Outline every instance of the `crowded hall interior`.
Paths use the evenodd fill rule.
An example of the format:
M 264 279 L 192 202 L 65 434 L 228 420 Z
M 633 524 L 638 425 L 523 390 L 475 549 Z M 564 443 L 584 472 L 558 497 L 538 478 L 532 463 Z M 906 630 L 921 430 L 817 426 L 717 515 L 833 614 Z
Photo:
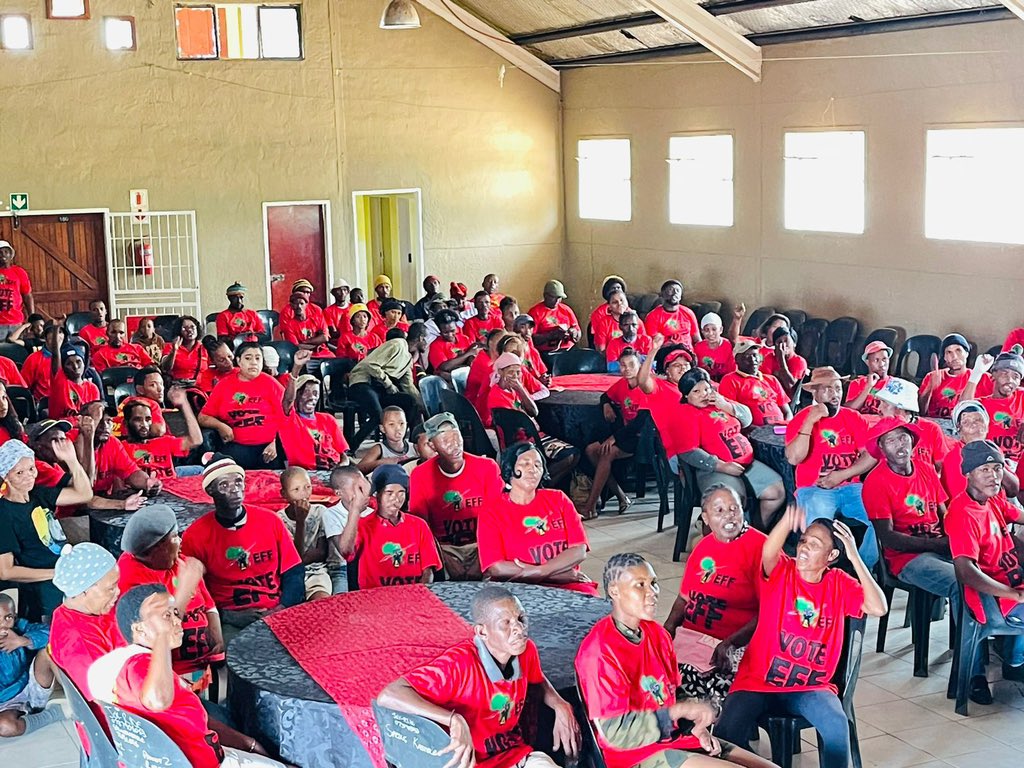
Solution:
M 17 768 L 692 768 L 1018 768 L 1024 764 L 1024 386 L 1024 227 L 1018 181 L 1024 173 L 1024 0 L 149 0 L 0 0 L 0 760 Z

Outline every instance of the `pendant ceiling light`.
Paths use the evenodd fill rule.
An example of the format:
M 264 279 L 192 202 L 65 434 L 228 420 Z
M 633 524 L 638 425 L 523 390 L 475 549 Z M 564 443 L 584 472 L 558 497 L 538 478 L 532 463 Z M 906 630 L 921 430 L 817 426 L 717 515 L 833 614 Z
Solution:
M 415 29 L 420 28 L 420 20 L 416 9 L 412 0 L 390 0 L 381 16 L 380 29 Z

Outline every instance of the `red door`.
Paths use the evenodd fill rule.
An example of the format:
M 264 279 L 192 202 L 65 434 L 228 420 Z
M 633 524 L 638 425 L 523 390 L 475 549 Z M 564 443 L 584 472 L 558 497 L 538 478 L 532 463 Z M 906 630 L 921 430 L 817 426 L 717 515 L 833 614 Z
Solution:
M 279 311 L 288 303 L 291 286 L 297 279 L 305 278 L 314 285 L 313 301 L 325 306 L 329 288 L 326 284 L 326 233 L 323 206 L 316 204 L 274 205 L 266 207 L 272 309 Z

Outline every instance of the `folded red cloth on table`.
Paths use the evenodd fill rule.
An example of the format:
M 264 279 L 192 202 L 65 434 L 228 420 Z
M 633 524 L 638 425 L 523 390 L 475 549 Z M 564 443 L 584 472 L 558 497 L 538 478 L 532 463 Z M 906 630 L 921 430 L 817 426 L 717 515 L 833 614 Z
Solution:
M 472 628 L 424 585 L 405 585 L 363 590 L 301 605 L 265 617 L 265 621 L 291 656 L 338 704 L 352 731 L 359 737 L 375 766 L 385 768 L 381 737 L 370 704 L 386 685 L 416 667 L 435 658 L 451 646 L 472 636 Z
M 274 509 L 282 508 L 285 503 L 281 495 L 280 473 L 272 470 L 247 470 L 245 503 L 265 506 Z M 164 490 L 176 496 L 195 503 L 210 503 L 210 496 L 202 489 L 202 476 L 170 478 L 163 481 Z M 313 501 L 318 503 L 333 504 L 335 498 L 330 488 L 313 478 Z
M 593 391 L 603 393 L 607 391 L 620 377 L 616 375 L 604 374 L 571 374 L 554 377 L 551 384 L 551 390 L 559 389 L 569 391 Z

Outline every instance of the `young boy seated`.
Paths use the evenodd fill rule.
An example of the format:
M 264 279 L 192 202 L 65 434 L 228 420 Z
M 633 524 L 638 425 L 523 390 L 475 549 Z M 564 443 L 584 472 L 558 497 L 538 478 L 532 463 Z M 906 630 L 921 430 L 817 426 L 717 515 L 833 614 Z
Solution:
M 168 433 L 160 436 L 153 435 L 153 409 L 143 398 L 131 399 L 124 404 L 122 413 L 124 430 L 123 445 L 139 467 L 151 477 L 161 480 L 177 476 L 172 459 L 188 456 L 191 450 L 202 443 L 202 434 L 195 415 L 188 401 L 185 390 L 179 387 L 172 387 L 168 393 L 168 401 L 182 412 L 189 432 L 185 437 L 178 437 Z M 202 469 L 197 466 L 185 474 L 198 474 Z
M 46 725 L 64 719 L 63 710 L 58 706 L 44 709 L 52 691 L 54 675 L 46 647 L 49 639 L 49 630 L 46 625 L 33 623 L 17 618 L 14 601 L 9 595 L 0 593 L 0 737 L 12 737 L 30 733 Z
M 312 484 L 308 471 L 300 467 L 292 466 L 284 470 L 280 477 L 282 496 L 289 504 L 277 513 L 293 537 L 293 541 L 305 568 L 305 597 L 307 601 L 323 599 L 332 595 L 331 578 L 327 570 L 328 547 L 323 525 L 325 507 L 320 504 L 311 504 Z
M 386 464 L 401 464 L 418 457 L 415 444 L 407 438 L 407 420 L 404 410 L 396 405 L 383 408 L 381 419 L 381 429 L 384 439 L 372 445 L 358 463 L 358 469 L 365 474 L 369 474 L 379 466 Z

